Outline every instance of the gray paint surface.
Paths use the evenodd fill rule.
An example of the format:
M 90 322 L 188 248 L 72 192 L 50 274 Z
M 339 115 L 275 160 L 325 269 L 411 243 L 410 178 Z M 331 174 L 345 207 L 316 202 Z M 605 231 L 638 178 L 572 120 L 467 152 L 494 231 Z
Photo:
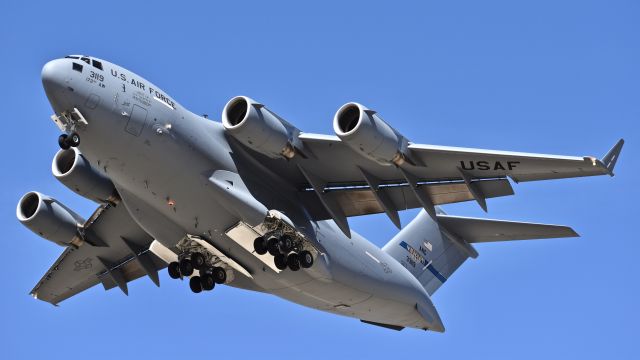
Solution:
M 475 199 L 480 205 L 487 198 L 514 194 L 508 179 L 524 181 L 611 174 L 623 144 L 621 140 L 602 161 L 591 157 L 569 157 L 412 144 L 394 130 L 376 141 L 384 145 L 384 155 L 374 153 L 381 145 L 366 143 L 373 135 L 355 137 L 362 144 L 345 143 L 337 137 L 303 133 L 262 105 L 246 97 L 255 119 L 267 119 L 268 127 L 255 120 L 247 130 L 230 129 L 226 115 L 224 125 L 189 112 L 158 87 L 128 70 L 104 60 L 86 57 L 57 59 L 45 64 L 42 74 L 44 89 L 57 116 L 77 108 L 88 124 L 76 128 L 82 140 L 79 147 L 84 177 L 66 183 L 90 185 L 92 173 L 105 190 L 104 178 L 112 182 L 118 202 L 102 205 L 80 230 L 86 241 L 76 248 L 69 246 L 32 293 L 39 298 L 55 304 L 101 282 L 106 289 L 117 286 L 126 291 L 126 282 L 145 275 L 157 279 L 156 271 L 166 266 L 166 262 L 147 251 L 153 240 L 177 253 L 177 243 L 188 234 L 198 236 L 248 270 L 251 276 L 238 275 L 228 284 L 249 290 L 267 292 L 306 306 L 394 328 L 408 327 L 444 331 L 444 326 L 430 297 L 467 258 L 478 256 L 471 243 L 489 241 L 576 236 L 569 227 L 463 218 L 446 215 L 438 208 L 429 209 L 424 199 L 435 205 Z M 258 227 L 270 209 L 280 211 L 318 252 L 312 269 L 274 271 L 224 232 L 240 222 Z M 348 227 L 347 216 L 386 212 L 391 218 L 399 210 L 421 207 L 423 211 L 381 250 Z M 376 120 L 365 131 L 375 134 L 375 127 L 389 124 Z M 367 147 L 366 157 L 353 150 L 353 146 Z M 398 154 L 390 164 L 394 142 L 398 141 Z M 71 187 L 76 192 L 92 199 L 91 193 Z M 91 65 L 94 59 L 102 63 L 102 70 Z M 382 119 L 373 112 L 366 112 L 372 119 Z M 82 71 L 73 70 L 73 64 L 82 65 Z M 253 139 L 261 142 L 252 149 Z

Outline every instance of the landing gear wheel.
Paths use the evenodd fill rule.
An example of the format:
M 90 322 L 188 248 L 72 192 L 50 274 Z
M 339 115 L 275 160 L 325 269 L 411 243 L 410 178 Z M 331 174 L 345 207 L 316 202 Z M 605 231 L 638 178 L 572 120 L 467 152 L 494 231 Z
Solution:
M 275 256 L 279 254 L 278 241 L 278 239 L 274 237 L 271 237 L 267 242 L 267 248 L 270 255 Z
M 71 147 L 68 141 L 68 135 L 66 134 L 61 134 L 58 139 L 58 143 L 60 148 L 64 150 L 66 150 L 70 148 Z
M 213 278 L 214 278 L 216 283 L 219 284 L 223 284 L 225 283 L 227 278 L 227 274 L 224 268 L 218 267 L 214 267 L 212 273 Z
M 267 245 L 265 239 L 262 237 L 258 237 L 254 240 L 254 244 L 253 242 L 255 252 L 259 255 L 263 255 L 267 253 L 268 249 L 267 250 Z
M 173 279 L 179 279 L 181 276 L 180 272 L 179 263 L 177 262 L 171 262 L 168 266 L 168 272 L 169 276 Z
M 67 140 L 69 144 L 71 147 L 75 147 L 79 146 L 80 142 L 80 137 L 78 133 L 74 132 L 72 132 L 70 136 L 69 136 Z
M 194 269 L 201 270 L 206 264 L 206 259 L 204 255 L 198 252 L 195 252 L 191 254 L 191 260 L 190 260 L 192 265 Z
M 278 242 L 278 248 L 279 252 L 283 254 L 287 254 L 292 250 L 293 246 L 293 241 L 291 237 L 287 235 L 282 235 Z
M 299 258 L 300 266 L 303 268 L 309 268 L 313 265 L 314 261 L 313 256 L 309 251 L 304 250 L 298 254 Z
M 189 285 L 192 292 L 196 293 L 200 293 L 203 289 L 201 281 L 201 278 L 198 276 L 194 276 L 190 278 Z
M 285 270 L 287 266 L 286 258 L 285 255 L 281 254 L 277 254 L 274 258 L 274 263 L 277 269 L 281 270 Z
M 213 290 L 215 286 L 216 282 L 214 278 L 211 274 L 205 274 L 200 277 L 200 279 L 202 290 L 209 291 Z
M 193 273 L 194 268 L 190 260 L 185 258 L 185 259 L 180 260 L 179 265 L 179 269 L 182 276 L 191 276 Z
M 292 271 L 296 271 L 300 270 L 300 263 L 298 254 L 294 253 L 292 253 L 287 256 L 287 265 Z

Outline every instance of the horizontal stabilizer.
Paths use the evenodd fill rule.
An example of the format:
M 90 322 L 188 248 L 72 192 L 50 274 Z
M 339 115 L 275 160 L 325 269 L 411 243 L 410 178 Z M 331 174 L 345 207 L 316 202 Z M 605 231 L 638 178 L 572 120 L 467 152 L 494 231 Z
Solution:
M 574 237 L 580 237 L 572 228 L 566 226 L 521 222 L 475 218 L 452 216 L 439 214 L 438 217 L 439 224 L 463 239 L 469 243 L 491 242 L 498 241 L 540 239 Z

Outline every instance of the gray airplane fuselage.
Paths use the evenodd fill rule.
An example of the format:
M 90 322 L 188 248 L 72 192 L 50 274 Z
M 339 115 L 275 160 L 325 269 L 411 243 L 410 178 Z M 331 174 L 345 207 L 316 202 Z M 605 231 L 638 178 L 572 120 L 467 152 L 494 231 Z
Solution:
M 332 221 L 311 221 L 297 198 L 297 184 L 291 183 L 261 164 L 258 157 L 228 135 L 221 124 L 190 112 L 157 86 L 124 68 L 99 59 L 102 69 L 75 59 L 56 59 L 46 64 L 42 72 L 43 84 L 51 105 L 57 114 L 76 108 L 83 114 L 89 125 L 78 130 L 82 140 L 79 149 L 92 165 L 109 177 L 116 187 L 124 205 L 141 228 L 166 247 L 175 248 L 177 242 L 187 234 L 198 235 L 225 251 L 227 255 L 250 270 L 254 279 L 239 277 L 229 285 L 246 289 L 270 293 L 305 306 L 377 323 L 425 329 L 434 326 L 426 321 L 416 309 L 416 305 L 426 308 L 437 318 L 437 313 L 426 291 L 417 279 L 396 260 L 355 232 L 348 239 Z M 268 268 L 252 254 L 225 235 L 225 231 L 242 219 L 222 203 L 207 180 L 216 172 L 225 172 L 250 190 L 251 195 L 267 208 L 277 210 L 287 215 L 301 232 L 325 254 L 316 258 L 313 268 L 302 271 L 287 270 L 277 273 Z

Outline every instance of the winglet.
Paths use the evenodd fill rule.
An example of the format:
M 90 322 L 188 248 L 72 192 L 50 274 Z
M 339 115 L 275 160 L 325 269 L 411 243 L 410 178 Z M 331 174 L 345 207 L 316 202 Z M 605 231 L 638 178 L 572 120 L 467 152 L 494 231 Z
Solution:
M 607 169 L 610 176 L 614 176 L 613 171 L 617 161 L 620 153 L 624 144 L 624 139 L 620 139 L 612 148 L 602 159 L 602 163 L 604 164 Z

